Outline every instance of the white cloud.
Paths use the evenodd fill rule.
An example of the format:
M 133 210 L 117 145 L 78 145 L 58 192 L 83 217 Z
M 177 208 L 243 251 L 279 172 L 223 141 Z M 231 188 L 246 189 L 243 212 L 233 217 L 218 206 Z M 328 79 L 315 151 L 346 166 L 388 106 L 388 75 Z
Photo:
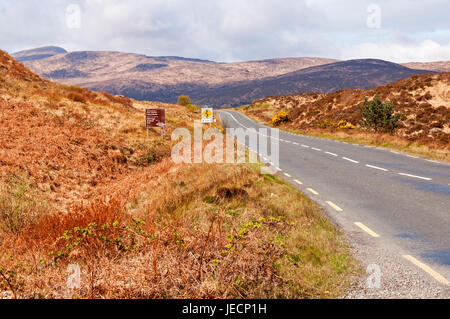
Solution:
M 203 58 L 222 61 L 256 59 L 292 56 L 315 56 L 337 58 L 353 58 L 374 57 L 397 61 L 449 60 L 450 30 L 448 19 L 450 4 L 448 0 L 413 1 L 407 0 L 357 0 L 353 1 L 331 0 L 184 0 L 68 0 L 64 1 L 48 0 L 35 1 L 31 0 L 1 0 L 0 5 L 0 41 L 2 48 L 11 52 L 44 45 L 60 45 L 69 50 L 113 50 L 143 53 L 149 55 L 174 55 Z M 66 7 L 74 2 L 82 8 L 80 29 L 68 29 L 65 23 Z M 367 8 L 373 2 L 381 8 L 381 29 L 371 29 L 367 27 Z
M 380 43 L 362 43 L 346 49 L 342 51 L 342 59 L 367 58 L 374 58 L 392 61 L 395 62 L 420 62 L 435 61 L 450 60 L 450 44 L 442 45 L 432 40 L 428 39 L 420 42 L 421 43 L 410 43 L 410 44 L 386 42 Z

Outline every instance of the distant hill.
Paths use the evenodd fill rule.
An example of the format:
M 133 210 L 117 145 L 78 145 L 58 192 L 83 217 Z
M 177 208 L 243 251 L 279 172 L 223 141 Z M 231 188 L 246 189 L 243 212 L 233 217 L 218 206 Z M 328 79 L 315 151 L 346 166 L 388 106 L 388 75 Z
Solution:
M 221 63 L 204 60 L 170 56 L 152 57 L 138 54 L 106 51 L 81 51 L 54 55 L 49 57 L 38 59 L 32 59 L 27 56 L 28 60 L 24 61 L 25 65 L 35 72 L 49 79 L 72 85 L 77 85 L 100 91 L 104 91 L 115 94 L 120 94 L 142 100 L 156 100 L 174 103 L 179 95 L 184 94 L 192 95 L 193 103 L 203 103 L 203 93 L 233 83 L 250 81 L 288 73 L 313 66 L 334 62 L 338 60 L 317 58 L 288 58 L 230 63 Z M 221 105 L 230 103 L 231 99 L 225 96 L 221 99 L 211 99 L 210 102 L 217 102 Z M 12 55 L 20 58 L 24 57 L 24 52 Z
M 249 103 L 255 99 L 273 95 L 291 94 L 312 91 L 325 93 L 347 88 L 372 88 L 416 74 L 426 73 L 430 71 L 407 68 L 401 65 L 379 60 L 362 60 L 342 61 L 311 57 L 271 59 L 267 60 L 226 63 L 170 56 L 154 57 L 137 54 L 107 51 L 93 51 L 65 52 L 63 48 L 49 47 L 12 54 L 16 58 L 21 59 L 33 71 L 49 79 L 68 84 L 82 86 L 93 90 L 128 96 L 140 100 L 155 100 L 174 104 L 180 94 L 186 94 L 190 96 L 193 103 L 220 106 L 230 105 L 235 106 Z
M 68 52 L 64 49 L 59 47 L 53 46 L 45 46 L 47 47 L 43 47 L 34 49 L 26 50 L 15 53 L 12 55 L 17 61 L 22 62 L 39 60 L 43 59 L 59 54 L 67 53 Z
M 369 59 L 359 59 L 332 63 L 303 69 L 282 75 L 254 81 L 235 83 L 205 92 L 200 101 L 213 101 L 218 104 L 223 101 L 223 96 L 229 97 L 231 105 L 251 103 L 255 99 L 266 96 L 283 95 L 308 92 L 331 93 L 339 90 L 353 88 L 370 89 L 396 81 L 416 74 L 433 73 L 430 71 L 410 69 L 401 65 L 381 60 Z
M 416 69 L 429 70 L 439 72 L 450 72 L 450 61 L 440 61 L 436 62 L 413 62 L 401 64 L 403 65 L 410 68 Z

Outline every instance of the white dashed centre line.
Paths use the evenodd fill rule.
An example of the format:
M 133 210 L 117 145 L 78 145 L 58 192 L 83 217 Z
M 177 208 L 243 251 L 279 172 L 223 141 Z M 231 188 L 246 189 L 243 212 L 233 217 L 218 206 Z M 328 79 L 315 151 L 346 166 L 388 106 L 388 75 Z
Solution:
M 413 257 L 409 255 L 402 255 L 402 257 L 409 261 L 426 272 L 439 282 L 445 285 L 449 285 L 450 284 L 448 280 L 440 274 L 433 270 L 432 268 Z
M 346 157 L 342 157 L 343 159 L 354 163 L 358 163 L 360 162 Z
M 383 168 L 367 164 L 364 166 L 371 168 L 384 171 L 388 171 L 388 169 Z
M 292 176 L 287 173 L 284 173 L 285 176 L 290 177 Z
M 332 202 L 330 201 L 325 202 L 329 205 L 334 209 L 339 212 L 341 212 L 344 210 Z
M 323 151 L 321 149 L 317 148 L 312 148 L 312 150 L 319 151 Z
M 308 191 L 315 195 L 319 195 L 319 193 L 313 189 L 311 188 L 307 188 Z
M 296 179 L 293 181 L 300 185 L 302 185 L 304 184 L 300 181 Z
M 295 142 L 292 143 L 295 145 L 299 145 L 299 143 Z
M 338 155 L 334 153 L 328 152 L 324 152 L 327 154 L 337 157 Z
M 302 144 L 301 146 L 305 148 L 310 148 L 310 146 Z
M 432 179 L 433 178 L 429 178 L 420 176 L 414 175 L 403 173 L 397 173 L 400 175 L 409 177 L 421 179 L 431 181 Z
M 354 224 L 366 232 L 373 237 L 377 238 L 380 237 L 379 235 L 366 226 L 360 222 L 355 222 Z

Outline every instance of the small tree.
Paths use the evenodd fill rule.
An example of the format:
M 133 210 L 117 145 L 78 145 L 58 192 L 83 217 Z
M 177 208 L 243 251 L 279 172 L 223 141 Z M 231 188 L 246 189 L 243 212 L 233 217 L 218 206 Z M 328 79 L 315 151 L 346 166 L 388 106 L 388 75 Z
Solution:
M 186 95 L 181 95 L 178 97 L 178 101 L 177 104 L 183 106 L 187 106 L 187 105 L 191 104 L 190 97 Z
M 362 118 L 361 126 L 372 129 L 376 132 L 387 131 L 392 133 L 397 126 L 397 123 L 402 114 L 394 114 L 393 106 L 391 102 L 386 102 L 384 103 L 380 100 L 378 95 L 375 95 L 372 101 L 368 101 L 367 96 L 363 104 L 363 105 L 358 107 L 361 114 Z

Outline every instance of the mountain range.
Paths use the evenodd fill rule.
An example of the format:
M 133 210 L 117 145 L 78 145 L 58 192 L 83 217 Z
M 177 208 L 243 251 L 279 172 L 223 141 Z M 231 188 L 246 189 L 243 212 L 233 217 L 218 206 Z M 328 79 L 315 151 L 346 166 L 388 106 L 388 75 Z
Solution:
M 93 90 L 128 96 L 140 100 L 153 100 L 175 104 L 179 95 L 186 94 L 190 96 L 192 103 L 203 105 L 207 104 L 215 106 L 236 106 L 250 103 L 254 100 L 268 96 L 292 94 L 313 91 L 321 93 L 328 93 L 347 88 L 371 89 L 383 85 L 417 74 L 440 72 L 450 70 L 450 62 L 418 63 L 409 63 L 402 65 L 381 60 L 369 59 L 342 61 L 331 59 L 308 57 L 271 59 L 267 60 L 225 63 L 172 56 L 153 57 L 139 54 L 110 51 L 86 51 L 70 52 L 58 47 L 44 47 L 15 53 L 11 55 L 35 72 L 49 79 L 67 84 L 85 87 Z

